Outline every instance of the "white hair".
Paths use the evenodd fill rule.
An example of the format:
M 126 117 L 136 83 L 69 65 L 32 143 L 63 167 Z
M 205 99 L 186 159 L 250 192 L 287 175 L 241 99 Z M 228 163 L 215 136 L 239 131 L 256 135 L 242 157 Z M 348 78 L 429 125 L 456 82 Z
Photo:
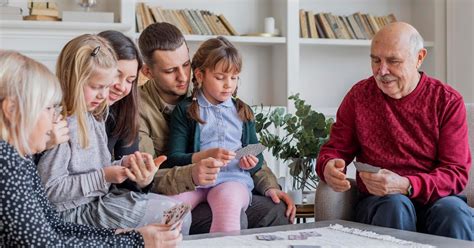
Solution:
M 17 52 L 4 50 L 0 50 L 0 101 L 8 99 L 13 102 L 15 107 L 12 113 L 13 118 L 7 119 L 2 110 L 0 112 L 0 139 L 10 142 L 18 150 L 22 149 L 27 154 L 31 154 L 31 149 L 28 141 L 30 136 L 33 131 L 42 111 L 49 106 L 61 102 L 62 96 L 61 88 L 58 79 L 45 66 L 34 60 Z
M 412 53 L 415 57 L 424 47 L 424 41 L 422 37 L 418 32 L 414 32 L 410 37 L 410 44 L 412 48 Z

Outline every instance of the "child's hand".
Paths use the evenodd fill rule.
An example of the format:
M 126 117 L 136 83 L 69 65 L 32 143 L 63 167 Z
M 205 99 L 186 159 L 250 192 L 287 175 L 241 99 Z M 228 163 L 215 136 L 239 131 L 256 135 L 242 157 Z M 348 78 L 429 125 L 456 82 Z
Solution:
M 249 170 L 255 167 L 257 164 L 259 160 L 256 156 L 252 155 L 249 155 L 242 157 L 239 162 L 240 168 L 244 169 L 245 170 Z
M 226 149 L 220 148 L 212 148 L 210 149 L 194 153 L 192 156 L 192 163 L 197 163 L 204 159 L 211 157 L 216 159 L 224 163 L 224 165 L 225 165 L 235 158 L 235 152 Z
M 53 123 L 53 127 L 51 131 L 49 133 L 50 138 L 47 143 L 46 145 L 46 149 L 50 149 L 60 144 L 68 141 L 69 139 L 69 128 L 68 128 L 66 119 L 61 116 L 60 116 L 57 121 Z
M 128 175 L 129 179 L 137 183 L 140 188 L 143 188 L 150 184 L 153 180 L 154 176 L 158 169 L 161 164 L 166 160 L 166 156 L 160 156 L 154 160 L 150 154 L 145 153 L 135 152 L 135 153 L 127 156 L 123 161 L 122 165 L 130 169 Z
M 104 175 L 106 182 L 117 184 L 121 183 L 127 179 L 128 178 L 127 174 L 127 170 L 129 174 L 130 172 L 128 169 L 121 166 L 110 166 L 103 168 Z

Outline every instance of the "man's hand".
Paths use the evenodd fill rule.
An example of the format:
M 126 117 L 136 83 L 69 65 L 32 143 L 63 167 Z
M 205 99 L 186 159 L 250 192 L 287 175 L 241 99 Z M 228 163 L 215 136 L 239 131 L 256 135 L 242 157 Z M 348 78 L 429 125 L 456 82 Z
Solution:
M 142 236 L 144 240 L 145 247 L 152 247 L 167 248 L 176 247 L 180 243 L 182 239 L 181 230 L 181 224 L 176 229 L 170 230 L 170 225 L 158 224 L 152 224 L 136 229 Z
M 194 164 L 191 171 L 192 173 L 192 177 L 194 184 L 198 186 L 202 186 L 213 185 L 215 182 L 217 178 L 217 174 L 219 173 L 221 167 L 224 166 L 224 163 L 214 158 L 206 158 L 197 163 Z
M 408 179 L 397 174 L 389 170 L 381 169 L 378 173 L 360 172 L 359 171 L 359 175 L 366 187 L 369 193 L 376 196 L 385 196 L 385 195 L 401 193 L 406 195 L 410 183 Z
M 211 157 L 218 160 L 222 161 L 225 164 L 229 163 L 231 160 L 235 158 L 235 152 L 226 149 L 220 148 L 212 148 L 203 151 L 197 152 L 192 155 L 192 162 L 194 163 L 199 162 L 204 159 Z
M 346 176 L 344 172 L 343 173 L 345 166 L 345 161 L 341 159 L 330 159 L 326 164 L 324 171 L 324 177 L 326 182 L 334 191 L 339 192 L 343 192 L 349 190 L 351 187 L 350 183 L 346 178 Z
M 239 165 L 241 169 L 245 170 L 249 170 L 253 168 L 258 164 L 259 160 L 256 156 L 252 155 L 249 155 L 242 157 L 239 162 Z
M 122 161 L 122 165 L 130 170 L 126 170 L 128 178 L 133 181 L 136 182 L 138 187 L 143 188 L 147 186 L 152 182 L 155 175 L 160 165 L 166 160 L 166 156 L 160 156 L 154 160 L 150 154 L 145 153 L 141 153 L 137 151 L 133 154 L 129 155 Z
M 265 196 L 271 198 L 273 202 L 277 204 L 280 203 L 280 199 L 286 203 L 287 207 L 286 214 L 285 212 L 286 217 L 288 217 L 290 221 L 290 223 L 294 223 L 294 220 L 296 212 L 296 207 L 292 198 L 287 194 L 279 189 L 272 188 L 267 190 L 266 189 Z
M 60 116 L 54 123 L 53 121 L 53 126 L 52 130 L 48 133 L 49 137 L 49 141 L 48 139 L 46 146 L 46 149 L 50 149 L 60 144 L 68 141 L 69 139 L 69 130 L 66 119 L 62 116 Z
M 108 166 L 104 168 L 103 169 L 104 175 L 106 182 L 117 184 L 121 183 L 127 179 L 128 178 L 127 174 L 130 173 L 129 170 L 130 169 L 120 166 Z M 125 171 L 127 171 L 128 169 L 128 172 Z

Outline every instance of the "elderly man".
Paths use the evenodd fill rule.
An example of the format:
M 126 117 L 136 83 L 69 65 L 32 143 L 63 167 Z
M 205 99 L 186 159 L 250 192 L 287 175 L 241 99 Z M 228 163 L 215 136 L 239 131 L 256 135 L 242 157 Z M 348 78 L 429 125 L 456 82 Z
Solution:
M 337 114 L 337 120 L 332 129 L 329 142 L 323 146 L 319 155 L 317 173 L 334 191 L 341 192 L 348 190 L 350 186 L 345 174 L 345 167 L 356 157 L 357 161 L 366 163 L 383 168 L 376 173 L 358 172 L 357 183 L 360 195 L 356 210 L 356 221 L 369 224 L 412 231 L 418 231 L 460 239 L 473 240 L 473 213 L 466 203 L 466 197 L 458 195 L 467 184 L 471 161 L 468 142 L 466 112 L 461 95 L 451 87 L 418 71 L 427 53 L 423 46 L 423 39 L 415 28 L 405 23 L 391 23 L 378 32 L 372 40 L 371 53 L 371 63 L 373 76 L 354 85 L 342 102 Z
M 191 68 L 188 47 L 180 30 L 168 23 L 156 23 L 147 27 L 139 37 L 139 46 L 145 62 L 142 72 L 150 79 L 147 83 L 139 88 L 139 93 L 142 101 L 140 109 L 140 150 L 158 156 L 166 153 L 169 133 L 168 124 L 170 115 L 176 104 L 185 97 L 188 91 L 191 75 Z M 261 170 L 253 175 L 255 189 L 259 195 L 253 195 L 251 204 L 246 211 L 246 216 L 242 220 L 244 229 L 248 223 L 248 228 L 288 224 L 293 222 L 295 214 L 295 206 L 291 198 L 285 193 L 281 191 L 274 175 L 268 167 L 263 166 Z M 160 169 L 157 174 L 152 191 L 163 194 L 172 195 L 194 190 L 198 186 L 204 186 L 214 184 L 222 163 L 212 158 L 208 158 L 199 163 L 167 169 Z M 192 212 L 193 220 L 190 233 L 198 233 L 209 232 L 212 214 L 209 205 L 207 203 L 198 205 Z

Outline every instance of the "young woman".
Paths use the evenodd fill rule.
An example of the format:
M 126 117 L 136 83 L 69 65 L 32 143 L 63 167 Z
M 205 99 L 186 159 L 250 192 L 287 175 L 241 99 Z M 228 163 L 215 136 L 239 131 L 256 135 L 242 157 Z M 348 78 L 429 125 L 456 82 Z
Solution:
M 29 157 L 45 149 L 52 129 L 53 121 L 59 117 L 61 97 L 61 89 L 57 79 L 46 67 L 31 59 L 15 52 L 0 50 L 0 204 L 0 245 L 8 247 L 32 246 L 36 247 L 67 246 L 89 247 L 116 246 L 122 247 L 153 246 L 174 247 L 181 238 L 179 230 L 169 231 L 169 227 L 156 225 L 151 225 L 128 231 L 99 228 L 64 222 L 49 203 L 34 164 Z
M 118 31 L 108 30 L 98 34 L 98 36 L 105 38 L 111 45 L 118 59 L 118 79 L 113 83 L 109 89 L 108 103 L 110 107 L 108 116 L 106 122 L 106 129 L 108 140 L 108 148 L 114 159 L 121 159 L 123 156 L 131 154 L 139 150 L 138 141 L 138 96 L 137 89 L 138 73 L 142 65 L 142 60 L 137 48 L 131 39 Z
M 193 81 L 194 87 L 192 96 L 178 104 L 172 114 L 170 128 L 171 132 L 169 147 L 168 165 L 178 166 L 194 163 L 211 156 L 224 162 L 226 166 L 221 168 L 214 186 L 207 188 L 200 188 L 195 191 L 183 193 L 174 197 L 188 203 L 193 207 L 203 201 L 207 201 L 211 207 L 213 215 L 211 227 L 211 232 L 231 231 L 240 229 L 240 213 L 248 207 L 253 185 L 251 174 L 259 170 L 263 159 L 261 154 L 257 157 L 250 155 L 237 160 L 234 151 L 249 144 L 258 143 L 252 111 L 249 106 L 236 97 L 238 80 L 242 65 L 242 59 L 237 49 L 226 39 L 222 37 L 206 40 L 198 49 L 193 57 L 191 66 L 194 73 Z

